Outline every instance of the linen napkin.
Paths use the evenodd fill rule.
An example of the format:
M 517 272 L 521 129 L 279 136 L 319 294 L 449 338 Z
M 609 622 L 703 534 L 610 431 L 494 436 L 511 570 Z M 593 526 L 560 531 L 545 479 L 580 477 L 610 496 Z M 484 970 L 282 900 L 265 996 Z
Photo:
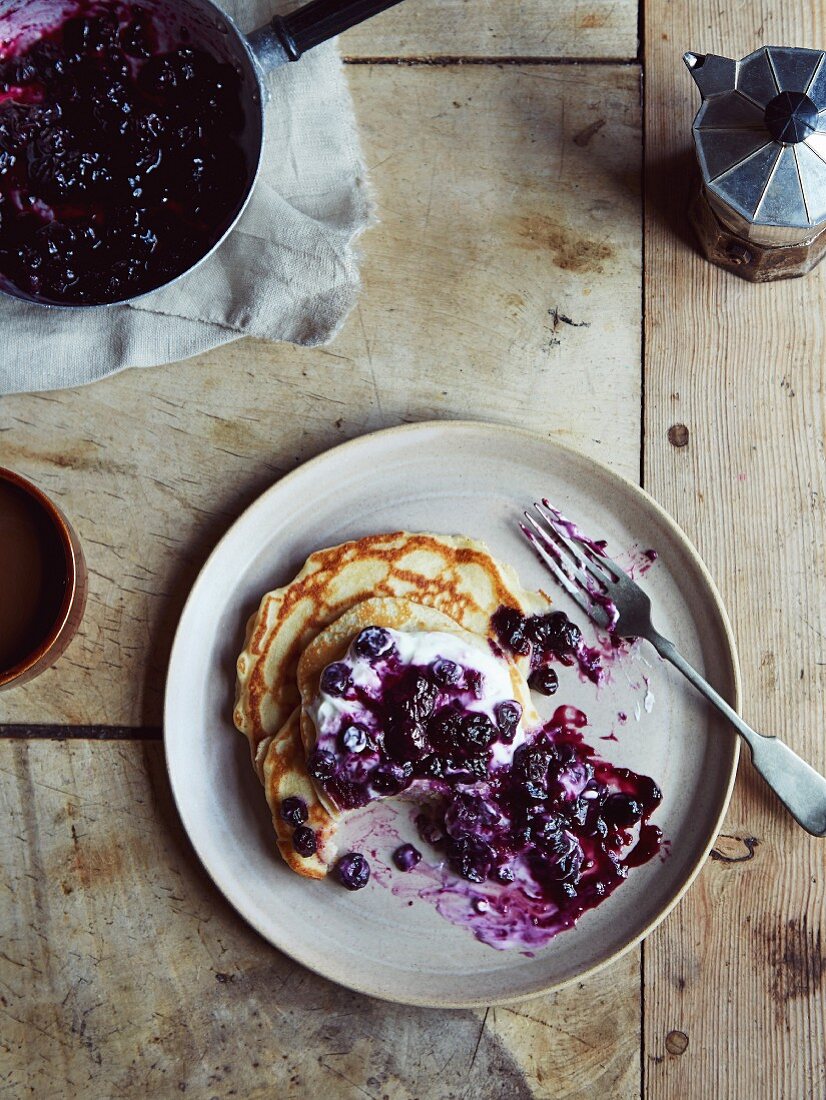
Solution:
M 126 305 L 80 310 L 47 309 L 0 295 L 0 393 L 28 392 L 72 387 L 91 382 L 130 366 L 145 367 L 182 360 L 245 335 L 313 347 L 333 339 L 355 302 L 360 285 L 355 238 L 371 222 L 372 208 L 350 95 L 336 44 L 327 42 L 270 75 L 264 159 L 256 190 L 239 224 L 213 256 L 180 282 Z M 224 0 L 221 4 L 246 33 L 270 19 L 277 7 L 275 0 Z

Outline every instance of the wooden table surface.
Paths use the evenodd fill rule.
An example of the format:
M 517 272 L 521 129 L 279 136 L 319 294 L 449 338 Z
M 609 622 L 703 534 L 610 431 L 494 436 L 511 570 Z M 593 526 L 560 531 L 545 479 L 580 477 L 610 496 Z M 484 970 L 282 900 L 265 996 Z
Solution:
M 680 521 L 714 573 L 734 621 L 743 675 L 745 716 L 759 729 L 781 733 L 820 770 L 826 769 L 826 475 L 824 390 L 826 267 L 802 281 L 752 287 L 710 267 L 694 251 L 684 221 L 695 92 L 680 59 L 685 48 L 742 55 L 764 42 L 825 47 L 823 0 L 721 6 L 708 0 L 647 0 L 642 22 L 634 0 L 411 0 L 341 39 L 382 221 L 364 237 L 364 293 L 340 337 L 328 348 L 308 350 L 244 341 L 180 365 L 122 374 L 84 389 L 1 400 L 0 461 L 29 476 L 60 501 L 81 532 L 91 571 L 91 599 L 81 633 L 57 667 L 30 685 L 0 695 L 0 796 L 6 827 L 0 912 L 0 1095 L 14 1097 L 270 1097 L 390 1100 L 640 1097 L 674 1100 L 822 1100 L 826 1094 L 826 971 L 823 942 L 826 847 L 791 825 L 744 760 L 723 837 L 686 899 L 645 943 L 599 975 L 551 997 L 487 1011 L 439 1012 L 385 1005 L 335 987 L 272 950 L 231 911 L 200 868 L 175 815 L 161 752 L 161 697 L 172 632 L 189 586 L 215 542 L 250 501 L 283 473 L 341 440 L 387 425 L 430 418 L 470 417 L 523 425 L 566 441 L 641 483 Z

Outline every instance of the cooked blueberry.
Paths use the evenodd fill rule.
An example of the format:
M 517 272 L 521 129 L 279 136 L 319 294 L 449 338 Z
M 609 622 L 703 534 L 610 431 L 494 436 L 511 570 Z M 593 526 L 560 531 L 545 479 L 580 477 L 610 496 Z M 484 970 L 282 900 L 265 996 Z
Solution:
M 497 867 L 495 871 L 495 877 L 500 883 L 507 884 L 513 882 L 515 878 L 515 874 L 511 866 L 506 864 L 504 864 Z
M 590 807 L 588 802 L 581 797 L 576 799 L 573 803 L 566 807 L 566 813 L 568 818 L 571 823 L 581 828 L 585 826 L 588 820 Z
M 488 775 L 488 763 L 485 755 L 466 756 L 460 760 L 450 759 L 445 761 L 446 771 L 450 773 L 454 782 L 464 782 L 471 783 L 477 780 L 485 780 Z
M 579 881 L 581 869 L 584 859 L 584 854 L 578 840 L 568 832 L 562 831 L 553 841 L 544 843 L 543 849 L 546 859 L 539 861 L 545 875 L 551 879 L 560 882 L 568 882 L 575 885 Z
M 601 811 L 605 819 L 621 828 L 628 828 L 641 819 L 644 813 L 644 807 L 641 802 L 624 794 L 616 793 L 608 797 Z
M 531 688 L 546 696 L 552 696 L 557 690 L 559 685 L 557 673 L 554 669 L 546 665 L 541 665 L 532 671 L 529 677 L 528 682 Z
M 548 768 L 555 755 L 548 749 L 537 746 L 521 746 L 514 754 L 513 765 L 514 778 L 527 798 L 531 800 L 542 800 L 547 796 L 548 782 Z
M 434 681 L 438 684 L 445 687 L 456 686 L 461 682 L 463 673 L 461 666 L 450 660 L 446 659 L 438 659 L 431 667 L 431 675 Z
M 407 786 L 412 775 L 412 769 L 410 765 L 388 764 L 375 770 L 371 778 L 372 783 L 378 794 L 389 795 L 397 794 Z
M 348 665 L 342 662 L 336 662 L 326 666 L 321 675 L 320 682 L 321 691 L 332 696 L 342 696 L 352 684 L 351 670 Z
M 401 763 L 418 761 L 425 754 L 425 736 L 423 727 L 412 719 L 403 717 L 389 723 L 384 735 L 384 742 L 387 753 L 395 760 Z
M 424 778 L 439 779 L 444 777 L 445 773 L 445 763 L 442 758 L 432 753 L 428 753 L 415 763 L 414 767 L 416 775 Z
M 360 890 L 366 886 L 370 877 L 370 866 L 364 856 L 356 852 L 351 852 L 341 857 L 336 864 L 336 872 L 340 882 L 349 890 Z
M 344 752 L 339 759 L 336 773 L 336 777 L 360 784 L 364 784 L 369 782 L 373 772 L 381 761 L 381 754 L 368 745 L 368 748 L 358 753 Z
M 477 699 L 481 699 L 484 693 L 484 678 L 481 672 L 476 669 L 470 668 L 466 670 L 465 677 L 468 688 Z
M 465 745 L 470 754 L 475 755 L 488 748 L 497 737 L 497 731 L 492 721 L 485 714 L 473 712 L 465 715 L 461 721 L 461 730 Z
M 590 824 L 586 823 L 586 830 L 588 834 L 603 839 L 608 835 L 608 826 L 603 816 L 597 815 Z
M 143 66 L 140 72 L 139 81 L 144 91 L 153 96 L 176 98 L 179 94 L 183 94 L 187 85 L 193 81 L 196 71 L 196 52 L 186 47 L 172 52 L 154 57 Z
M 307 762 L 308 773 L 314 778 L 322 782 L 329 780 L 335 773 L 337 765 L 337 761 L 335 755 L 328 750 L 319 749 L 315 749 L 310 755 Z
M 531 641 L 543 650 L 549 650 L 554 648 L 561 638 L 563 630 L 569 621 L 564 612 L 556 611 L 541 615 L 530 616 L 526 624 L 526 632 Z
M 387 694 L 387 707 L 397 717 L 410 719 L 416 723 L 425 723 L 432 713 L 439 690 L 421 670 L 411 667 L 390 689 Z
M 355 753 L 360 753 L 367 747 L 369 738 L 367 729 L 362 725 L 357 723 L 353 723 L 345 726 L 340 735 L 340 742 L 343 749 L 348 752 Z
M 393 647 L 392 637 L 387 630 L 376 626 L 368 626 L 359 633 L 353 644 L 353 650 L 359 657 L 372 659 L 388 654 Z
M 393 854 L 393 860 L 397 868 L 404 872 L 408 872 L 414 868 L 422 859 L 422 853 L 411 844 L 407 843 L 402 845 L 395 850 Z
M 152 52 L 151 31 L 147 20 L 137 15 L 120 33 L 120 43 L 124 53 L 129 56 L 141 59 L 149 58 Z
M 470 791 L 459 791 L 453 796 L 444 813 L 445 828 L 450 836 L 457 837 L 467 834 L 478 836 L 491 834 L 500 821 L 500 814 L 478 794 Z
M 583 790 L 593 777 L 593 766 L 586 760 L 576 757 L 557 769 L 555 776 L 552 772 L 554 792 L 560 797 L 567 799 Z
M 63 29 L 63 40 L 70 51 L 90 51 L 94 52 L 108 48 L 112 49 L 117 45 L 118 27 L 118 20 L 109 14 L 96 17 L 86 18 L 78 17 L 65 22 Z
M 464 741 L 462 731 L 462 713 L 453 707 L 446 706 L 439 709 L 430 720 L 427 727 L 428 740 L 440 753 L 448 755 L 462 751 Z
M 306 858 L 312 856 L 317 851 L 317 840 L 316 833 L 312 829 L 302 825 L 295 829 L 292 840 L 294 849 L 300 855 Z
M 440 845 L 445 840 L 445 834 L 443 829 L 440 825 L 425 814 L 421 813 L 415 817 L 415 823 L 419 833 L 423 840 L 434 846 Z
M 508 700 L 498 705 L 495 712 L 500 739 L 507 743 L 513 741 L 518 724 L 522 716 L 522 706 L 514 700 Z
M 364 784 L 339 776 L 335 776 L 325 784 L 325 791 L 338 807 L 345 809 L 353 809 L 365 805 L 370 801 L 369 792 Z
M 460 876 L 471 882 L 480 883 L 486 880 L 494 861 L 494 853 L 490 846 L 484 841 L 474 836 L 465 834 L 448 842 L 447 852 L 449 861 Z
M 562 612 L 558 611 L 542 616 L 534 616 L 527 623 L 527 634 L 540 650 L 546 653 L 556 653 L 562 655 L 569 655 L 576 651 L 582 639 L 581 630 Z
M 569 652 L 574 652 L 580 644 L 582 640 L 582 635 L 580 629 L 573 623 L 569 621 L 562 632 L 561 643 L 561 647 Z
M 538 845 L 552 848 L 559 845 L 567 823 L 561 816 L 554 814 L 544 814 L 533 819 L 530 825 L 531 840 Z
M 503 647 L 515 654 L 526 655 L 530 652 L 530 642 L 526 633 L 526 619 L 517 609 L 501 606 L 493 615 L 491 621 L 496 636 Z
M 289 797 L 282 800 L 280 809 L 282 818 L 289 823 L 295 826 L 301 825 L 308 820 L 308 811 L 307 806 L 304 800 L 298 797 Z

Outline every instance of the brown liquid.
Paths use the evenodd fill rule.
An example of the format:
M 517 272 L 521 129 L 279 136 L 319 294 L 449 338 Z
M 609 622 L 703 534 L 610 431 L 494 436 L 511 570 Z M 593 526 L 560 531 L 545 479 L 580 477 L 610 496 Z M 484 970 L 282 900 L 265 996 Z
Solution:
M 9 671 L 30 655 L 45 638 L 55 623 L 64 598 L 67 580 L 65 551 L 56 527 L 44 509 L 30 496 L 15 485 L 0 479 L 0 671 Z

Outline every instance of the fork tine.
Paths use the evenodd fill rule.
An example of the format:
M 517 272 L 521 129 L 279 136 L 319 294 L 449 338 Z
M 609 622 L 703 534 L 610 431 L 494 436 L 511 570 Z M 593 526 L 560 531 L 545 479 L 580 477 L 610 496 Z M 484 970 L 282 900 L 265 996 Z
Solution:
M 600 560 L 593 560 L 588 554 L 598 557 L 586 543 L 574 537 L 569 538 L 561 529 L 563 516 L 544 499 L 541 503 L 535 502 L 534 507 L 553 534 L 555 538 L 568 552 L 580 567 L 586 570 L 598 582 L 606 587 L 612 583 L 614 578 L 609 575 L 610 571 L 603 568 Z
M 588 594 L 590 593 L 590 577 L 581 567 L 575 555 L 571 555 L 567 547 L 556 539 L 554 529 L 547 530 L 541 526 L 530 512 L 527 511 L 523 514 L 546 550 L 554 557 L 559 568 L 567 575 L 569 579 Z
M 587 616 L 603 627 L 610 625 L 610 617 L 605 608 L 592 600 L 587 587 L 583 587 L 566 572 L 562 562 L 562 555 L 526 511 L 525 516 L 534 529 L 533 531 L 523 523 L 518 524 L 523 534 L 557 581 L 577 603 Z
M 572 535 L 571 538 L 581 546 L 584 554 L 593 562 L 600 565 L 618 580 L 628 574 L 616 562 L 603 552 L 595 549 L 595 544 L 580 533 L 580 537 Z M 576 526 L 545 498 L 542 499 L 542 504 L 552 518 L 545 517 L 547 522 L 553 523 L 556 529 L 561 526 L 579 531 Z M 537 504 L 537 509 L 541 510 Z
M 520 523 L 520 529 L 535 551 L 545 564 L 558 582 L 578 604 L 586 614 L 591 617 L 594 606 L 580 586 L 570 578 L 559 563 L 558 554 L 554 556 L 536 534 L 524 524 Z M 531 518 L 526 514 L 530 522 Z

